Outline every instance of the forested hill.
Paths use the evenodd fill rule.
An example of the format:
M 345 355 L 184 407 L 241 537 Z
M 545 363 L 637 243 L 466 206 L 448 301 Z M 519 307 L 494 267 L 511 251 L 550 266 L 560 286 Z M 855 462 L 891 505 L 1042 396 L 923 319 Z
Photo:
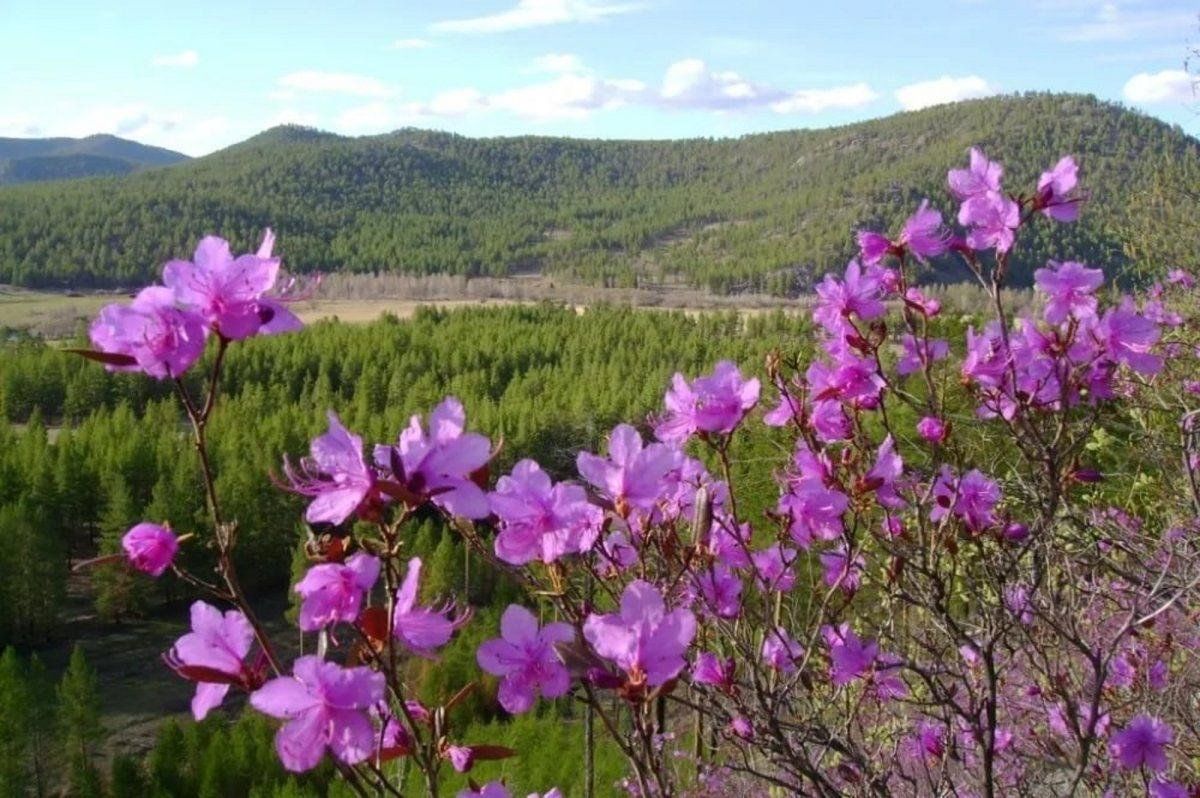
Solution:
M 81 139 L 67 138 L 0 138 L 0 185 L 104 176 L 125 175 L 143 168 L 169 165 L 188 160 L 187 156 L 167 149 L 145 145 L 110 135 L 93 135 Z
M 944 182 L 946 164 L 965 163 L 968 147 L 977 144 L 1006 165 L 1008 186 L 1026 187 L 1064 152 L 1076 155 L 1092 200 L 1077 225 L 1038 225 L 1022 247 L 1016 276 L 1023 279 L 1050 255 L 1096 262 L 1110 269 L 1195 264 L 1200 228 L 1195 187 L 1200 184 L 1200 142 L 1156 120 L 1086 96 L 1037 94 L 957 103 L 833 129 L 771 133 L 724 140 L 604 141 L 532 137 L 479 139 L 415 130 L 355 139 L 298 128 L 276 128 L 227 149 L 177 166 L 123 177 L 0 189 L 0 282 L 47 286 L 130 286 L 151 278 L 165 259 L 190 252 L 199 236 L 216 231 L 248 250 L 266 225 L 276 228 L 287 264 L 294 269 L 502 275 L 537 270 L 611 284 L 653 284 L 679 279 L 721 292 L 753 290 L 783 293 L 801 290 L 850 256 L 854 229 L 895 225 L 926 196 L 952 217 Z

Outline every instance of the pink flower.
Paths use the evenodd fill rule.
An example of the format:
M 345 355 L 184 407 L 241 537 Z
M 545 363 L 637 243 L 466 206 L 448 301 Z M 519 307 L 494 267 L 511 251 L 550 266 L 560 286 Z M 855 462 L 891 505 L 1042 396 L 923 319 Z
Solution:
M 960 201 L 992 191 L 1000 191 L 1003 168 L 999 163 L 989 161 L 980 149 L 970 148 L 970 168 L 950 170 L 948 174 L 948 181 L 951 193 Z
M 122 547 L 131 565 L 137 570 L 155 577 L 161 576 L 171 565 L 179 547 L 177 537 L 167 528 L 153 523 L 143 522 L 132 527 L 122 538 Z
M 939 339 L 918 340 L 908 332 L 902 336 L 903 353 L 896 366 L 897 373 L 902 376 L 923 370 L 926 365 L 947 357 L 949 353 L 949 346 L 947 341 Z
M 821 283 L 816 286 L 818 297 L 817 307 L 812 318 L 835 336 L 841 337 L 847 329 L 849 317 L 856 316 L 862 320 L 871 320 L 883 315 L 886 309 L 882 301 L 883 283 L 881 275 L 873 270 L 864 270 L 857 261 L 849 261 L 842 281 L 828 274 Z
M 456 605 L 451 601 L 440 607 L 417 605 L 422 561 L 415 557 L 409 560 L 405 577 L 396 595 L 393 614 L 393 635 L 410 650 L 423 657 L 432 657 L 434 650 L 446 644 L 450 639 L 454 631 L 464 625 L 469 619 L 470 612 L 464 612 L 455 616 Z
M 241 611 L 229 610 L 223 614 L 216 608 L 202 601 L 192 603 L 190 612 L 192 631 L 179 638 L 169 652 L 164 655 L 164 661 L 177 675 L 198 683 L 191 705 L 195 720 L 203 720 L 211 709 L 220 705 L 232 684 L 251 691 L 261 683 L 261 673 L 243 663 L 255 639 L 253 628 Z
M 931 762 L 937 762 L 945 755 L 947 730 L 942 726 L 931 722 L 926 721 L 919 724 L 911 737 L 907 738 L 903 746 L 903 750 L 908 757 L 915 760 Z
M 603 519 L 603 510 L 588 503 L 584 488 L 564 481 L 555 485 L 535 461 L 527 459 L 517 463 L 511 474 L 498 480 L 495 492 L 488 495 L 489 507 L 499 520 L 501 529 L 494 542 L 495 555 L 503 561 L 515 565 L 522 565 L 535 560 L 550 563 L 565 555 L 585 552 L 591 549 L 598 535 Z
M 944 421 L 934 416 L 926 416 L 919 421 L 916 427 L 918 434 L 925 440 L 932 443 L 939 444 L 944 442 L 948 434 L 948 428 Z
M 836 587 L 849 595 L 853 595 L 860 586 L 866 560 L 860 552 L 850 559 L 843 545 L 836 549 L 821 553 L 819 557 L 823 571 L 823 581 L 829 587 Z
M 586 452 L 580 452 L 577 457 L 577 467 L 580 474 L 618 508 L 651 510 L 664 491 L 665 481 L 669 474 L 681 464 L 682 455 L 675 449 L 665 444 L 653 444 L 644 447 L 640 434 L 630 425 L 622 424 L 614 428 L 609 437 L 609 457 L 605 458 Z
M 1000 491 L 998 486 L 977 470 L 972 470 L 955 483 L 950 471 L 944 465 L 934 492 L 936 505 L 931 514 L 931 520 L 938 521 L 948 512 L 959 518 L 970 531 L 978 532 L 997 523 L 993 511 L 1000 498 Z
M 299 494 L 313 497 L 305 516 L 309 523 L 341 524 L 375 497 L 375 475 L 363 458 L 362 439 L 346 430 L 334 412 L 328 411 L 329 431 L 311 441 L 310 456 L 301 460 L 299 469 L 294 469 L 285 458 L 284 470 L 289 482 L 288 489 Z
M 942 217 L 939 211 L 929 208 L 929 199 L 924 199 L 916 212 L 905 221 L 898 239 L 891 241 L 877 233 L 862 231 L 857 236 L 862 262 L 868 265 L 877 265 L 889 251 L 899 257 L 906 253 L 911 253 L 923 263 L 928 258 L 942 254 L 947 248 L 948 236 L 942 227 Z
M 1197 283 L 1194 277 L 1187 272 L 1181 269 L 1173 269 L 1168 272 L 1167 278 L 1167 282 L 1172 285 L 1178 285 L 1185 289 L 1191 289 L 1195 287 Z
M 99 351 L 126 359 L 122 362 L 105 363 L 109 371 L 136 371 L 160 379 L 180 377 L 203 353 L 206 334 L 203 320 L 197 314 L 175 307 L 176 298 L 170 289 L 159 286 L 151 286 L 141 290 L 130 305 L 111 304 L 104 307 L 89 329 L 90 340 Z
M 1161 772 L 1167 769 L 1168 763 L 1165 747 L 1174 741 L 1173 729 L 1167 724 L 1157 718 L 1143 714 L 1135 717 L 1120 731 L 1114 734 L 1110 742 L 1111 753 L 1121 767 L 1127 770 L 1133 770 L 1143 766 L 1154 772 Z
M 600 562 L 607 565 L 614 571 L 624 570 L 632 565 L 637 561 L 638 555 L 637 549 L 630 543 L 626 535 L 619 530 L 611 533 L 603 539 L 599 547 L 601 554 Z
M 1162 369 L 1162 358 L 1152 353 L 1154 345 L 1158 342 L 1161 332 L 1158 325 L 1136 312 L 1131 300 L 1127 297 L 1119 307 L 1110 309 L 1104 314 L 1094 332 L 1105 347 L 1108 354 L 1115 361 L 1126 364 L 1133 370 L 1144 375 L 1152 376 Z
M 729 726 L 729 731 L 735 736 L 743 740 L 749 741 L 753 739 L 755 734 L 753 725 L 750 720 L 743 716 L 739 715 L 731 719 Z
M 380 570 L 380 562 L 378 558 L 359 551 L 343 563 L 325 563 L 311 567 L 300 582 L 293 589 L 303 598 L 299 614 L 299 626 L 302 631 L 313 632 L 338 622 L 354 622 L 359 616 L 364 595 L 376 583 Z
M 878 654 L 878 645 L 874 642 L 865 642 L 855 634 L 846 622 L 837 627 L 829 626 L 822 627 L 822 635 L 828 647 L 831 665 L 830 676 L 832 683 L 836 686 L 843 686 L 858 678 L 865 678 L 873 668 Z
M 614 662 L 627 673 L 634 684 L 645 683 L 652 688 L 675 678 L 685 665 L 684 655 L 695 634 L 696 624 L 693 614 L 684 608 L 667 612 L 661 593 L 646 581 L 636 580 L 626 587 L 622 595 L 619 613 L 588 616 L 583 626 L 584 636 L 599 656 Z
M 1020 209 L 1016 202 L 1000 192 L 988 192 L 963 201 L 958 218 L 961 224 L 971 228 L 967 237 L 967 244 L 975 250 L 996 249 L 998 253 L 1008 252 L 1015 240 L 1015 231 L 1020 224 Z
M 512 798 L 511 794 L 502 782 L 494 781 L 485 784 L 477 789 L 473 788 L 467 788 L 462 790 L 457 794 L 456 798 Z M 545 798 L 549 798 L 550 794 L 549 792 Z
M 675 373 L 672 386 L 665 396 L 667 413 L 654 430 L 659 439 L 667 443 L 680 444 L 696 432 L 719 434 L 730 434 L 759 400 L 760 384 L 758 379 L 744 380 L 738 367 L 730 361 L 719 361 L 711 375 L 698 377 L 690 385 L 681 373 Z
M 843 530 L 842 517 L 849 505 L 849 498 L 839 491 L 827 488 L 819 482 L 809 479 L 801 479 L 791 485 L 788 491 L 781 496 L 778 506 L 779 513 L 789 519 L 789 531 L 792 538 L 801 548 L 808 549 L 814 539 L 833 540 L 839 537 Z
M 940 301 L 935 298 L 924 295 L 919 289 L 912 287 L 905 292 L 904 299 L 905 304 L 928 318 L 933 318 L 940 314 L 941 307 Z
M 792 674 L 797 670 L 796 661 L 802 659 L 804 654 L 803 647 L 788 634 L 781 626 L 766 631 L 761 651 L 762 659 L 767 666 L 784 674 Z
M 697 656 L 692 669 L 692 681 L 696 684 L 704 684 L 716 687 L 726 692 L 732 691 L 734 687 L 735 661 L 732 657 L 723 660 L 713 653 L 707 652 L 701 652 Z
M 483 435 L 465 432 L 466 415 L 463 406 L 457 398 L 451 396 L 444 399 L 430 414 L 428 435 L 422 426 L 420 415 L 413 415 L 394 446 L 376 445 L 374 454 L 376 464 L 390 473 L 403 488 L 420 500 L 429 501 L 449 514 L 470 519 L 485 519 L 490 512 L 486 496 L 474 479 L 475 474 L 486 465 L 491 456 L 489 440 Z
M 796 577 L 791 567 L 797 556 L 796 550 L 775 544 L 767 548 L 751 553 L 756 579 L 756 583 L 760 590 L 787 592 L 793 588 Z
M 1190 798 L 1192 791 L 1187 787 L 1179 783 L 1163 780 L 1155 780 L 1150 783 L 1149 790 L 1149 798 Z
M 299 321 L 277 303 L 264 299 L 265 293 L 274 286 L 281 262 L 270 254 L 275 237 L 268 229 L 259 253 L 233 257 L 228 242 L 216 236 L 207 236 L 198 243 L 193 262 L 178 260 L 169 262 L 164 266 L 163 277 L 165 285 L 170 288 L 181 305 L 199 313 L 216 333 L 229 340 L 240 340 L 259 333 L 281 331 L 298 328 Z
M 506 609 L 501 620 L 501 637 L 484 642 L 477 651 L 476 657 L 479 665 L 484 671 L 501 678 L 498 696 L 501 706 L 512 715 L 531 710 L 538 693 L 547 698 L 556 698 L 566 694 L 570 687 L 570 675 L 554 648 L 555 643 L 568 643 L 574 639 L 574 630 L 564 622 L 553 622 L 539 629 L 537 620 L 530 611 L 514 603 Z
M 1038 182 L 1035 207 L 1046 216 L 1060 222 L 1074 222 L 1078 217 L 1082 198 L 1069 196 L 1077 186 L 1078 168 L 1072 156 L 1063 156 L 1051 170 L 1042 173 Z
M 276 733 L 276 750 L 285 768 L 293 772 L 302 772 L 315 768 L 327 748 L 337 760 L 347 764 L 362 762 L 372 755 L 376 748 L 376 736 L 367 710 L 384 699 L 385 676 L 366 667 L 345 668 L 314 656 L 298 658 L 293 666 L 293 676 L 273 678 L 251 695 L 250 702 L 259 712 L 288 721 Z
M 1080 320 L 1096 316 L 1097 300 L 1093 294 L 1104 281 L 1103 270 L 1091 269 L 1077 262 L 1069 261 L 1058 263 L 1050 260 L 1048 267 L 1036 270 L 1034 274 L 1036 287 L 1047 295 L 1048 300 L 1045 312 L 1045 320 L 1052 324 L 1061 324 L 1071 317 Z
M 865 476 L 864 483 L 865 489 L 876 492 L 876 499 L 881 506 L 891 509 L 899 509 L 906 506 L 906 501 L 897 493 L 898 482 L 903 475 L 903 460 L 895 450 L 894 440 L 889 433 L 881 444 L 877 451 L 876 461 Z
M 719 618 L 734 618 L 740 615 L 742 582 L 726 565 L 715 563 L 695 575 L 695 588 L 703 602 L 703 609 Z

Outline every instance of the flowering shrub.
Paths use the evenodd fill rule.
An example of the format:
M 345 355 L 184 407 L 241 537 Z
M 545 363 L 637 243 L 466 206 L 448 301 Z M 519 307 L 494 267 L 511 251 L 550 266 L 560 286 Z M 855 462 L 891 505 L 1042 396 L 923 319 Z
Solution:
M 1182 319 L 1162 303 L 1167 291 L 1189 290 L 1193 279 L 1180 271 L 1143 301 L 1105 296 L 1103 271 L 1073 261 L 1051 262 L 1034 275 L 1044 308 L 1039 317 L 1011 318 L 1002 298 L 1010 256 L 1027 224 L 1075 221 L 1082 203 L 1074 159 L 1062 158 L 1027 195 L 1004 190 L 1002 167 L 974 149 L 968 167 L 948 173 L 963 234 L 952 233 L 927 199 L 896 235 L 859 233 L 860 258 L 819 284 L 814 312 L 821 354 L 807 365 L 776 354 L 766 364 L 773 405 L 761 418 L 787 445 L 775 508 L 757 519 L 739 512 L 732 467 L 741 428 L 752 423 L 764 386 L 727 361 L 695 379 L 675 374 L 649 440 L 627 423 L 611 430 L 605 454 L 578 453 L 578 482 L 556 480 L 530 459 L 490 484 L 491 443 L 468 429 L 465 408 L 452 396 L 371 452 L 334 415 L 298 466 L 285 461 L 281 487 L 310 499 L 304 520 L 330 530 L 298 585 L 300 628 L 320 635 L 319 651 L 285 668 L 242 593 L 232 563 L 237 524 L 222 516 L 206 451 L 205 427 L 214 409 L 223 355 L 233 340 L 292 329 L 296 318 L 268 294 L 279 270 L 269 231 L 258 254 L 234 258 L 220 238 L 202 241 L 194 263 L 175 262 L 128 307 L 106 307 L 92 329 L 92 359 L 177 382 L 203 468 L 219 564 L 214 582 L 173 562 L 182 538 L 148 522 L 131 529 L 124 546 L 132 567 L 156 577 L 170 569 L 232 610 L 195 603 L 191 631 L 165 657 L 177 674 L 198 684 L 192 712 L 201 718 L 234 687 L 249 693 L 252 707 L 282 721 L 276 745 L 285 768 L 303 772 L 329 756 L 359 794 L 400 794 L 384 764 L 407 756 L 436 796 L 445 766 L 461 772 L 515 752 L 456 736 L 453 711 L 471 685 L 439 707 L 424 707 L 406 688 L 403 665 L 409 657 L 435 657 L 472 613 L 452 600 L 420 603 L 421 560 L 405 556 L 405 533 L 419 512 L 438 512 L 486 561 L 515 575 L 554 618 L 515 604 L 476 654 L 481 670 L 499 678 L 499 703 L 509 713 L 529 712 L 540 698 L 570 696 L 595 715 L 629 762 L 628 791 L 636 795 L 800 794 L 805 795 L 1188 795 L 1200 785 L 1196 762 L 1198 507 L 1195 416 L 1182 418 L 1183 442 L 1158 476 L 1179 486 L 1176 498 L 1142 519 L 1108 503 L 1097 442 L 1139 423 L 1145 441 L 1164 439 L 1147 413 L 1177 413 L 1171 362 L 1183 360 Z M 941 307 L 913 283 L 923 263 L 949 253 L 990 296 L 992 319 L 957 343 L 939 337 Z M 218 341 L 207 396 L 194 402 L 178 377 L 199 358 L 206 336 Z M 508 796 L 503 783 L 472 784 L 460 796 Z

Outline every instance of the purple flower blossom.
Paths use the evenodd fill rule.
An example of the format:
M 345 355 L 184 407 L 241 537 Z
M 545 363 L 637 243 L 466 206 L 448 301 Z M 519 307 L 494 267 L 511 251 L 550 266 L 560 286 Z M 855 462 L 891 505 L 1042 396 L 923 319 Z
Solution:
M 948 182 L 951 193 L 960 201 L 992 191 L 1000 191 L 1003 168 L 999 163 L 989 161 L 981 150 L 971 147 L 969 169 L 953 169 L 948 174 Z
M 539 629 L 537 620 L 531 612 L 523 607 L 513 604 L 506 609 L 501 619 L 501 637 L 485 641 L 477 651 L 476 657 L 479 665 L 484 671 L 501 678 L 498 697 L 502 707 L 512 715 L 531 710 L 538 692 L 546 698 L 556 698 L 566 694 L 570 687 L 570 675 L 554 648 L 555 643 L 567 643 L 574 639 L 574 630 L 564 622 L 553 622 Z
M 1029 591 L 1026 586 L 1019 584 L 1010 584 L 1004 590 L 1003 602 L 1006 609 L 1015 616 L 1022 625 L 1031 625 L 1034 619 L 1033 607 L 1029 595 Z
M 106 368 L 111 371 L 138 371 L 158 379 L 180 377 L 203 354 L 206 332 L 203 321 L 197 314 L 176 308 L 174 295 L 170 289 L 159 286 L 151 286 L 141 290 L 130 305 L 109 304 L 103 308 L 89 329 L 90 340 L 99 351 L 132 358 L 133 362 L 126 364 L 107 363 Z
M 495 553 L 502 561 L 515 565 L 522 565 L 535 560 L 550 563 L 567 554 L 581 553 L 590 550 L 598 535 L 604 517 L 601 509 L 588 503 L 585 491 L 581 486 L 565 482 L 553 484 L 550 478 L 534 460 L 525 459 L 517 463 L 511 474 L 498 480 L 495 492 L 488 495 L 489 506 L 500 522 L 500 530 L 494 542 Z
M 131 566 L 137 570 L 155 577 L 161 576 L 171 565 L 179 547 L 177 537 L 167 528 L 154 523 L 142 522 L 133 527 L 122 537 L 122 547 Z
M 690 385 L 681 373 L 676 373 L 665 397 L 667 413 L 655 428 L 655 434 L 662 441 L 678 445 L 695 433 L 730 434 L 759 400 L 760 384 L 758 378 L 744 380 L 738 367 L 730 361 L 719 361 L 711 375 L 698 377 Z
M 711 614 L 721 618 L 735 618 L 741 613 L 741 601 L 742 581 L 726 565 L 715 563 L 695 574 L 695 588 L 703 602 L 704 608 Z
M 1167 282 L 1172 285 L 1177 285 L 1185 289 L 1191 289 L 1195 287 L 1197 283 L 1194 277 L 1189 273 L 1182 269 L 1173 269 L 1168 272 L 1167 278 Z
M 684 655 L 695 634 L 696 624 L 693 614 L 684 608 L 667 612 L 662 596 L 655 587 L 642 580 L 635 580 L 626 587 L 621 598 L 619 612 L 605 615 L 590 614 L 583 625 L 584 636 L 599 656 L 614 662 L 627 673 L 634 684 L 644 683 L 651 687 L 660 685 L 678 675 L 685 665 Z
M 793 588 L 796 577 L 791 567 L 798 555 L 794 549 L 775 544 L 767 548 L 751 554 L 757 585 L 760 590 L 787 592 Z
M 415 557 L 409 560 L 405 577 L 396 595 L 393 616 L 393 634 L 398 640 L 415 653 L 424 657 L 432 657 L 434 651 L 447 643 L 455 631 L 468 621 L 470 613 L 466 611 L 455 616 L 456 604 L 449 602 L 440 607 L 417 605 L 422 561 Z
M 907 738 L 903 746 L 903 751 L 910 759 L 934 763 L 941 760 L 945 753 L 947 732 L 943 726 L 929 721 L 924 721 L 919 724 L 911 737 Z
M 934 416 L 926 416 L 919 421 L 916 427 L 918 434 L 925 440 L 932 443 L 939 444 L 944 442 L 948 435 L 948 428 L 944 421 Z
M 302 597 L 298 624 L 301 630 L 312 632 L 338 622 L 353 622 L 359 617 L 364 595 L 376 583 L 380 570 L 380 559 L 363 552 L 358 552 L 347 559 L 345 563 L 326 563 L 313 566 L 295 586 L 294 591 Z
M 839 337 L 845 333 L 850 315 L 865 321 L 874 319 L 884 314 L 886 309 L 882 301 L 883 282 L 880 273 L 869 269 L 865 271 L 858 262 L 851 260 L 847 266 L 843 281 L 827 274 L 822 283 L 817 285 L 818 302 L 812 318 L 831 333 Z
M 739 715 L 731 719 L 729 726 L 729 731 L 735 736 L 743 740 L 749 741 L 753 739 L 755 734 L 753 725 L 750 720 L 743 716 Z
M 258 671 L 247 666 L 244 661 L 254 641 L 254 631 L 244 614 L 237 610 L 230 610 L 222 614 L 220 610 L 202 601 L 196 601 L 191 605 L 190 615 L 192 631 L 180 637 L 163 659 L 178 676 L 198 683 L 191 705 L 192 713 L 197 721 L 204 719 L 210 710 L 220 705 L 232 684 L 247 690 L 257 687 L 260 677 Z
M 198 243 L 193 262 L 179 260 L 171 261 L 164 266 L 163 279 L 181 305 L 199 313 L 215 332 L 228 340 L 240 340 L 262 332 L 275 332 L 298 328 L 299 321 L 276 302 L 264 299 L 264 294 L 274 286 L 280 266 L 280 260 L 270 256 L 275 236 L 268 230 L 258 253 L 233 257 L 228 242 L 216 236 L 207 236 Z
M 831 667 L 830 672 L 831 682 L 836 686 L 843 686 L 858 678 L 865 678 L 873 668 L 878 654 L 878 643 L 862 641 L 851 629 L 848 623 L 843 623 L 836 627 L 830 626 L 822 626 L 822 635 L 829 649 Z
M 697 656 L 692 669 L 692 681 L 696 684 L 704 684 L 716 687 L 726 692 L 731 692 L 734 688 L 735 660 L 731 657 L 723 660 L 713 653 L 707 652 L 701 652 Z
M 860 551 L 853 558 L 849 558 L 844 545 L 830 551 L 822 552 L 819 557 L 823 572 L 823 581 L 829 587 L 836 587 L 848 595 L 853 595 L 860 586 L 865 564 L 865 559 Z
M 929 199 L 924 199 L 918 209 L 905 222 L 898 238 L 892 241 L 877 233 L 862 231 L 857 236 L 862 262 L 868 265 L 877 265 L 888 252 L 901 257 L 904 253 L 912 253 L 921 263 L 946 251 L 948 236 L 942 226 L 942 217 L 939 211 L 929 208 Z
M 966 354 L 961 367 L 961 372 L 963 377 L 985 388 L 998 388 L 1007 377 L 1010 357 L 1003 342 L 998 325 L 994 322 L 989 324 L 982 334 L 977 335 L 972 327 L 968 327 Z
M 1104 278 L 1103 271 L 1099 269 L 1090 269 L 1078 262 L 1068 261 L 1060 263 L 1050 261 L 1048 267 L 1036 270 L 1034 274 L 1036 287 L 1047 295 L 1048 300 L 1044 316 L 1050 324 L 1060 324 L 1071 318 L 1081 320 L 1095 316 L 1097 301 L 1093 292 L 1102 285 Z
M 1074 222 L 1078 217 L 1082 199 L 1070 196 L 1077 186 L 1078 168 L 1072 156 L 1063 156 L 1051 170 L 1042 173 L 1037 184 L 1038 192 L 1035 207 L 1048 217 L 1060 222 Z
M 964 200 L 958 217 L 960 224 L 971 228 L 967 236 L 967 245 L 976 250 L 996 249 L 998 253 L 1008 252 L 1015 240 L 1015 231 L 1020 224 L 1020 209 L 1016 202 L 1000 192 L 989 192 Z
M 949 345 L 947 341 L 940 339 L 919 340 L 909 333 L 905 333 L 902 337 L 902 355 L 897 363 L 896 370 L 899 375 L 904 376 L 924 369 L 926 365 L 947 357 L 949 353 Z
M 611 533 L 603 539 L 599 547 L 602 556 L 601 562 L 607 564 L 609 568 L 618 571 L 626 569 L 635 563 L 638 557 L 637 549 L 630 543 L 626 535 L 622 531 L 618 530 Z
M 1143 714 L 1132 719 L 1122 730 L 1114 734 L 1110 742 L 1110 749 L 1113 756 L 1122 768 L 1131 771 L 1143 766 L 1154 772 L 1161 772 L 1167 769 L 1168 763 L 1165 747 L 1173 742 L 1174 736 L 1172 727 L 1157 718 Z
M 954 514 L 960 518 L 968 529 L 974 532 L 978 532 L 995 524 L 996 520 L 993 511 L 1000 498 L 1000 490 L 996 483 L 985 476 L 978 470 L 972 470 L 962 477 L 958 484 L 957 495 L 953 510 Z
M 372 755 L 376 747 L 376 738 L 368 710 L 384 699 L 385 676 L 366 667 L 345 668 L 314 656 L 306 656 L 295 660 L 292 677 L 273 678 L 251 695 L 250 702 L 259 712 L 288 721 L 276 733 L 276 750 L 285 768 L 294 772 L 303 772 L 315 768 L 327 748 L 337 760 L 347 764 L 362 762 Z
M 407 492 L 432 503 L 446 512 L 463 518 L 480 519 L 487 517 L 490 512 L 486 495 L 474 479 L 475 474 L 486 465 L 490 458 L 490 443 L 484 435 L 465 432 L 466 416 L 463 404 L 452 396 L 444 399 L 430 414 L 428 435 L 422 426 L 420 416 L 414 414 L 394 446 L 377 445 L 374 452 L 376 465 L 390 473 Z
M 364 460 L 361 437 L 351 434 L 332 410 L 328 412 L 329 430 L 311 441 L 310 456 L 301 460 L 299 469 L 294 469 L 285 458 L 284 470 L 289 482 L 288 489 L 298 494 L 313 497 L 305 516 L 309 523 L 340 524 L 371 502 L 375 492 L 375 475 Z
M 796 661 L 803 658 L 804 653 L 803 647 L 788 634 L 786 630 L 781 627 L 775 627 L 766 631 L 762 646 L 761 653 L 763 661 L 767 666 L 784 674 L 792 674 L 797 670 Z
M 904 299 L 905 304 L 928 318 L 933 318 L 940 314 L 941 307 L 940 301 L 935 298 L 925 296 L 918 288 L 912 287 L 905 292 Z
M 1187 787 L 1179 783 L 1163 780 L 1155 780 L 1150 783 L 1149 790 L 1149 798 L 1190 798 L 1192 791 Z
M 1162 369 L 1162 357 L 1151 353 L 1162 332 L 1158 326 L 1148 319 L 1137 313 L 1130 299 L 1126 298 L 1119 307 L 1109 309 L 1101 319 L 1096 329 L 1096 334 L 1113 360 L 1125 364 L 1138 373 L 1149 376 L 1156 374 Z
M 665 444 L 657 443 L 644 447 L 640 434 L 630 425 L 622 424 L 614 428 L 609 437 L 608 458 L 581 451 L 577 457 L 577 467 L 581 475 L 615 505 L 619 512 L 626 512 L 631 508 L 651 510 L 662 493 L 666 477 L 681 464 L 682 455 L 675 449 Z
M 891 509 L 899 509 L 907 505 L 897 491 L 898 483 L 903 475 L 903 462 L 901 456 L 896 452 L 893 437 L 889 434 L 884 440 L 877 451 L 876 461 L 865 477 L 865 489 L 875 491 L 877 501 L 881 506 Z
M 501 781 L 493 781 L 485 784 L 477 789 L 469 788 L 463 789 L 458 793 L 456 798 L 512 798 L 511 794 Z M 550 794 L 548 792 L 545 798 L 549 798 Z
M 850 504 L 846 495 L 836 490 L 830 489 L 815 480 L 802 479 L 791 484 L 787 492 L 781 496 L 778 506 L 779 513 L 789 519 L 789 532 L 793 540 L 802 548 L 808 549 L 814 539 L 833 540 L 839 537 L 843 530 L 842 516 Z
M 453 768 L 456 772 L 463 773 L 469 772 L 473 766 L 474 762 L 474 752 L 469 746 L 447 745 L 442 756 L 450 761 Z

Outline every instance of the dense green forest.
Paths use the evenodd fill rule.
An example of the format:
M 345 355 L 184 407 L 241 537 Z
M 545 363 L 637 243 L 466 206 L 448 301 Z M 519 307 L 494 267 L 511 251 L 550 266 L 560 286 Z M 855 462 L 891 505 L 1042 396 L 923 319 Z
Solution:
M 370 325 L 316 324 L 298 334 L 239 342 L 229 355 L 220 409 L 209 432 L 222 502 L 239 524 L 239 570 L 254 596 L 276 596 L 306 563 L 303 557 L 302 501 L 270 484 L 284 454 L 300 455 L 325 424 L 324 409 L 333 408 L 367 441 L 392 441 L 411 413 L 425 413 L 448 392 L 463 398 L 471 425 L 502 445 L 491 470 L 496 477 L 522 457 L 533 456 L 559 476 L 574 476 L 574 452 L 596 447 L 617 421 L 642 419 L 658 407 L 672 371 L 701 372 L 719 358 L 734 358 L 756 372 L 773 347 L 796 353 L 808 350 L 808 321 L 797 315 L 682 314 L 599 306 L 578 314 L 572 309 L 547 305 L 446 311 L 426 309 L 407 322 L 388 317 Z M 119 566 L 100 566 L 70 577 L 69 562 L 116 550 L 121 535 L 135 522 L 150 518 L 209 537 L 199 475 L 176 401 L 165 385 L 141 376 L 108 374 L 99 366 L 33 338 L 9 340 L 0 357 L 0 502 L 0 643 L 36 651 L 79 633 L 70 613 L 93 614 L 114 631 L 141 615 L 169 619 L 181 634 L 191 589 L 173 580 L 150 581 Z M 297 781 L 286 779 L 270 752 L 270 728 L 258 718 L 227 728 L 220 718 L 199 727 L 168 726 L 145 763 L 117 759 L 107 773 L 96 755 L 69 771 L 72 779 L 103 781 L 112 795 L 324 795 L 330 773 Z M 476 616 L 437 662 L 414 662 L 412 682 L 427 700 L 442 700 L 479 675 L 473 652 L 497 627 L 499 609 L 518 597 L 517 587 L 493 569 L 471 565 L 459 536 L 429 516 L 416 525 L 407 547 L 427 562 L 426 595 L 454 595 L 476 606 Z M 467 736 L 528 751 L 572 714 L 565 704 L 513 723 L 497 715 L 493 682 L 459 709 Z M 487 765 L 530 790 L 579 780 L 581 756 L 524 758 L 518 765 Z M 768 455 L 776 452 L 773 432 L 759 427 L 736 466 L 752 486 L 745 499 L 767 507 L 774 494 Z M 39 756 L 60 764 L 76 747 L 57 737 L 40 748 L 24 741 L 22 778 L 31 786 Z M 611 783 L 623 770 L 615 752 L 606 752 L 598 764 L 600 777 Z M 145 668 L 158 668 L 181 697 L 190 688 L 160 668 L 155 650 L 144 652 Z M 190 566 L 204 571 L 210 550 L 188 545 L 184 553 Z M 49 712 L 53 692 L 32 689 L 34 704 Z M 0 727 L 4 724 L 4 674 L 0 664 Z M 229 750 L 239 751 L 233 768 L 218 768 Z M 564 736 L 562 746 L 582 745 L 581 734 Z M 94 603 L 91 609 L 77 607 L 81 591 Z M 191 372 L 196 392 L 202 364 Z
M 295 270 L 503 275 L 539 270 L 608 285 L 651 285 L 680 280 L 721 293 L 749 290 L 785 294 L 800 291 L 852 254 L 852 232 L 859 227 L 891 227 L 926 197 L 952 217 L 943 179 L 947 164 L 963 163 L 972 144 L 1006 165 L 1009 188 L 1027 187 L 1064 152 L 1077 156 L 1092 199 L 1078 224 L 1034 227 L 1020 250 L 1013 274 L 1020 283 L 1050 255 L 1102 264 L 1112 273 L 1196 264 L 1200 222 L 1195 212 L 1200 174 L 1200 142 L 1155 119 L 1085 96 L 1042 93 L 967 101 L 831 129 L 677 141 L 600 141 L 531 137 L 478 139 L 418 130 L 354 139 L 298 128 L 277 128 L 203 159 L 123 177 L 0 189 L 0 282 L 53 287 L 129 287 L 155 278 L 162 261 L 188 253 L 200 236 L 214 231 L 250 249 L 266 225 L 276 228 L 287 264 Z

